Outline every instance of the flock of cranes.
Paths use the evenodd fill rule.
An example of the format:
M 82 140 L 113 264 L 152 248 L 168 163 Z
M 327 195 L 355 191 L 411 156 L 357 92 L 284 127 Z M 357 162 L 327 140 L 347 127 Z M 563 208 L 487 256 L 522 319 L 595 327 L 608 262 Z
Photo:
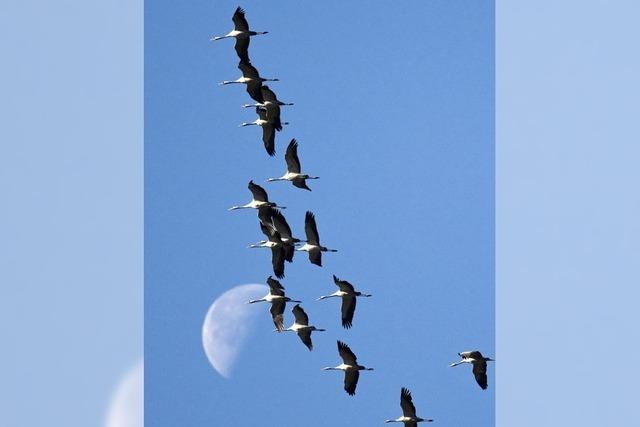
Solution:
M 266 239 L 250 245 L 249 248 L 270 248 L 273 273 L 279 280 L 285 277 L 285 262 L 292 262 L 296 251 L 307 252 L 310 263 L 322 267 L 322 252 L 338 252 L 322 245 L 314 213 L 307 210 L 304 221 L 306 241 L 293 236 L 292 230 L 282 212 L 286 207 L 270 201 L 266 190 L 251 180 L 247 186 L 253 197 L 247 204 L 229 208 L 229 210 L 256 209 L 260 228 Z M 275 134 L 289 123 L 281 121 L 281 106 L 290 106 L 294 104 L 279 101 L 276 95 L 264 82 L 279 80 L 275 78 L 263 78 L 250 61 L 248 50 L 251 37 L 269 33 L 250 30 L 243 8 L 238 7 L 233 16 L 234 29 L 224 36 L 214 37 L 210 40 L 235 39 L 235 49 L 240 61 L 238 67 L 243 76 L 233 81 L 222 81 L 220 85 L 245 84 L 248 95 L 256 102 L 242 105 L 246 108 L 255 108 L 258 118 L 252 122 L 243 123 L 239 126 L 261 126 L 263 145 L 269 156 L 275 156 Z M 267 279 L 269 293 L 262 298 L 249 301 L 248 303 L 266 302 L 270 304 L 270 313 L 277 332 L 295 332 L 309 350 L 313 350 L 312 333 L 326 331 L 311 324 L 308 315 L 300 305 L 301 301 L 294 300 L 285 295 L 285 287 L 270 275 Z M 357 299 L 373 296 L 356 290 L 352 284 L 333 275 L 333 280 L 338 289 L 333 293 L 317 298 L 322 300 L 334 297 L 341 299 L 341 320 L 343 328 L 350 329 L 353 325 Z M 374 370 L 358 363 L 356 355 L 346 343 L 338 340 L 337 347 L 342 363 L 334 367 L 326 367 L 322 370 L 339 370 L 344 372 L 344 390 L 351 396 L 355 395 L 360 372 Z M 285 157 L 287 171 L 282 177 L 270 178 L 266 182 L 288 181 L 298 188 L 311 191 L 306 182 L 320 177 L 303 174 L 298 154 L 298 142 L 293 138 L 287 146 Z M 483 389 L 487 388 L 487 362 L 494 360 L 484 356 L 478 351 L 458 352 L 461 360 L 450 365 L 454 367 L 465 363 L 473 366 L 472 371 L 478 385 Z M 399 422 L 408 427 L 416 427 L 418 422 L 433 422 L 417 416 L 410 391 L 403 387 L 401 391 L 400 405 L 403 415 L 396 419 L 385 420 L 386 423 Z M 284 325 L 284 314 L 287 303 L 295 303 L 291 311 L 294 317 L 294 323 L 286 329 Z

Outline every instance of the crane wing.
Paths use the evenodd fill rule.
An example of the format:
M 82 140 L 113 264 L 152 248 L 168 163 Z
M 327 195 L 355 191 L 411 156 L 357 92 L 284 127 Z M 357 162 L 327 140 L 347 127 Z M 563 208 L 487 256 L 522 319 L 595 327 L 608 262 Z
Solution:
M 342 317 L 342 326 L 346 329 L 352 328 L 352 323 L 356 307 L 357 299 L 355 296 L 343 296 L 342 299 L 341 311 Z
M 272 102 L 277 104 L 278 102 L 277 98 L 274 92 L 266 85 L 265 85 L 263 86 L 262 87 L 262 95 L 266 103 L 267 102 Z
M 245 17 L 245 10 L 240 7 L 238 7 L 235 12 L 232 18 L 233 24 L 234 22 L 234 29 L 238 31 L 247 31 L 249 30 L 249 26 L 247 21 Z
M 416 409 L 412 401 L 412 397 L 411 393 L 408 389 L 403 387 L 401 390 L 401 398 L 400 405 L 403 412 L 403 416 L 415 418 L 416 416 Z
M 355 395 L 357 384 L 359 377 L 359 370 L 351 370 L 349 371 L 345 371 L 344 386 L 345 391 L 351 396 Z
M 298 330 L 297 333 L 301 340 L 307 347 L 310 351 L 313 349 L 313 344 L 311 338 L 311 330 L 309 329 L 301 329 L 303 330 Z
M 292 139 L 287 148 L 285 155 L 285 159 L 287 166 L 287 171 L 293 173 L 301 173 L 301 166 L 298 155 L 297 151 L 298 145 L 296 138 Z
M 278 245 L 271 248 L 272 252 L 272 264 L 274 273 L 278 278 L 282 278 L 285 276 L 284 272 L 285 268 L 284 264 L 285 260 L 285 253 L 284 249 L 282 245 Z
M 337 341 L 337 343 L 339 354 L 345 364 L 353 366 L 357 366 L 357 359 L 355 355 L 349 347 L 349 346 L 341 341 Z
M 271 219 L 276 229 L 280 234 L 283 237 L 287 239 L 291 239 L 293 238 L 291 229 L 286 219 L 280 210 L 276 209 L 271 209 Z
M 238 56 L 241 61 L 249 63 L 250 61 L 248 54 L 248 50 L 250 43 L 250 37 L 244 37 L 240 38 L 236 38 L 235 43 L 235 50 Z
M 270 289 L 270 293 L 273 295 L 283 296 L 285 295 L 284 290 L 284 288 L 278 280 L 274 279 L 270 276 L 267 279 L 267 284 L 269 285 Z
M 320 267 L 322 267 L 322 253 L 321 251 L 316 249 L 317 250 L 312 250 L 308 252 L 309 259 L 311 263 Z
M 263 135 L 263 142 L 265 149 L 270 156 L 275 156 L 275 132 L 274 127 L 268 124 L 263 126 L 262 125 Z
M 258 103 L 262 104 L 264 101 L 261 91 L 262 82 L 257 79 L 252 79 L 246 83 L 246 90 L 250 97 Z
M 275 130 L 280 131 L 282 130 L 282 125 L 280 117 L 280 106 L 275 103 L 267 103 L 265 107 L 266 109 L 266 120 L 271 124 L 272 124 Z
M 248 188 L 252 194 L 254 200 L 262 202 L 269 202 L 267 193 L 264 189 L 264 188 L 256 184 L 251 180 L 248 185 Z
M 279 299 L 272 302 L 270 310 L 273 322 L 275 326 L 278 331 L 282 331 L 284 328 L 284 319 L 283 315 L 285 308 L 287 302 L 283 299 Z
M 482 359 L 473 363 L 473 373 L 477 383 L 483 390 L 487 389 L 488 385 L 487 374 L 487 362 Z
M 307 211 L 305 217 L 305 232 L 307 240 L 309 244 L 317 246 L 320 244 L 319 234 L 318 232 L 314 214 L 310 211 Z
M 292 183 L 295 187 L 303 189 L 310 191 L 313 191 L 307 186 L 306 181 L 306 179 L 300 178 L 294 178 L 292 181 Z
M 294 313 L 295 323 L 302 325 L 308 325 L 309 321 L 308 316 L 305 312 L 300 306 L 299 304 L 296 304 L 292 310 L 293 315 Z
M 352 294 L 355 292 L 354 286 L 347 281 L 339 279 L 337 276 L 333 275 L 334 282 L 336 286 L 338 286 L 341 291 L 346 292 Z

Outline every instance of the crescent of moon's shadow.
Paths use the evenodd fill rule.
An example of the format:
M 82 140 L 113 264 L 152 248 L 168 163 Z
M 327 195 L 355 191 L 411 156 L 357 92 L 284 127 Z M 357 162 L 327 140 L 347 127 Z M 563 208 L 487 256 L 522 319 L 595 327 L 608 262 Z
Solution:
M 262 310 L 256 310 L 247 303 L 250 299 L 262 298 L 268 291 L 268 286 L 257 284 L 248 284 L 234 287 L 224 293 L 213 302 L 205 317 L 202 329 L 202 342 L 205 353 L 209 361 L 215 370 L 225 378 L 229 378 L 234 364 L 246 340 L 252 325 Z
M 143 427 L 144 423 L 143 409 L 144 381 L 144 372 L 143 363 L 142 360 L 126 373 L 113 393 L 108 411 L 106 415 L 105 427 Z

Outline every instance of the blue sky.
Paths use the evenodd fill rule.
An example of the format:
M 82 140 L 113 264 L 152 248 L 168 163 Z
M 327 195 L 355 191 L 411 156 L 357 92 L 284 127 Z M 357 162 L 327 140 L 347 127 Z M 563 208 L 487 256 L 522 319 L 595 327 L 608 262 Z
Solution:
M 458 351 L 479 348 L 492 355 L 494 347 L 493 3 L 414 2 L 401 6 L 375 4 L 363 9 L 337 2 L 301 5 L 287 1 L 276 6 L 255 2 L 243 3 L 252 28 L 271 32 L 251 41 L 250 57 L 263 76 L 282 80 L 270 85 L 281 99 L 297 103 L 282 114 L 292 124 L 277 136 L 277 157 L 269 158 L 262 147 L 259 128 L 237 128 L 240 122 L 253 120 L 254 112 L 238 108 L 249 99 L 242 86 L 217 87 L 218 82 L 240 76 L 232 40 L 209 43 L 208 36 L 228 33 L 236 3 L 201 1 L 179 6 L 170 2 L 148 3 L 145 18 L 145 281 L 146 423 L 156 426 L 237 424 L 237 411 L 244 413 L 240 425 L 299 425 L 296 417 L 313 416 L 305 425 L 319 425 L 331 420 L 369 426 L 399 415 L 399 387 L 410 387 L 421 413 L 450 425 L 494 425 L 493 368 L 490 389 L 484 393 L 476 385 L 468 368 L 448 369 Z M 324 256 L 325 266 L 318 269 L 300 255 L 286 270 L 285 286 L 291 295 L 301 299 L 313 322 L 329 331 L 314 337 L 316 349 L 310 354 L 294 336 L 274 336 L 265 306 L 254 308 L 263 312 L 230 380 L 218 376 L 206 361 L 200 337 L 203 318 L 214 299 L 234 285 L 263 282 L 271 272 L 268 253 L 245 247 L 261 237 L 254 211 L 226 212 L 227 207 L 248 201 L 247 182 L 280 175 L 284 170 L 284 147 L 295 136 L 304 169 L 321 177 L 307 193 L 280 182 L 266 186 L 272 199 L 287 206 L 285 213 L 296 234 L 302 235 L 305 210 L 315 211 L 323 243 L 340 251 Z M 352 331 L 340 328 L 338 301 L 314 302 L 316 297 L 333 291 L 332 273 L 375 295 L 360 303 Z M 362 375 L 355 399 L 344 394 L 340 373 L 319 371 L 322 366 L 337 364 L 336 338 L 348 342 L 362 362 L 377 369 Z M 368 240 L 380 243 L 379 249 L 363 252 Z

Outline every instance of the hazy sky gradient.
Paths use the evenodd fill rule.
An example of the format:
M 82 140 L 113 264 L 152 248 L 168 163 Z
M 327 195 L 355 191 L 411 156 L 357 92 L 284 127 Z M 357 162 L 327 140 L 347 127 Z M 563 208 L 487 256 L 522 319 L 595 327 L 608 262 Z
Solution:
M 254 120 L 255 112 L 238 108 L 250 100 L 242 86 L 218 87 L 217 83 L 240 76 L 232 40 L 209 43 L 209 36 L 228 33 L 236 3 L 199 1 L 188 5 L 159 1 L 146 4 L 145 281 L 146 420 L 151 426 L 262 425 L 299 426 L 296 417 L 311 417 L 304 424 L 314 426 L 334 422 L 367 427 L 399 415 L 399 387 L 411 387 L 421 414 L 449 425 L 494 425 L 493 369 L 488 392 L 478 389 L 468 366 L 450 369 L 458 351 L 479 348 L 492 355 L 494 346 L 493 207 L 493 8 L 491 2 L 414 2 L 404 5 L 373 3 L 367 9 L 336 2 L 316 4 L 244 2 L 251 27 L 271 33 L 251 40 L 250 57 L 263 76 L 282 79 L 270 85 L 281 99 L 297 105 L 283 109 L 283 118 L 292 124 L 277 136 L 277 157 L 267 157 L 257 128 L 237 128 L 240 122 Z M 234 285 L 263 282 L 271 271 L 268 251 L 246 249 L 246 245 L 262 238 L 254 211 L 226 212 L 229 206 L 245 203 L 251 198 L 246 186 L 250 178 L 259 182 L 284 173 L 284 147 L 293 136 L 299 140 L 303 169 L 320 177 L 309 194 L 284 183 L 264 184 L 272 199 L 288 207 L 284 213 L 296 234 L 303 237 L 304 211 L 315 211 L 323 243 L 340 251 L 324 257 L 325 268 L 310 265 L 304 254 L 288 265 L 283 283 L 291 295 L 301 299 L 313 323 L 329 332 L 314 335 L 316 349 L 310 353 L 294 335 L 274 335 L 266 306 L 254 306 L 263 313 L 230 381 L 213 372 L 200 345 L 202 320 L 214 299 Z M 315 302 L 317 297 L 334 291 L 332 273 L 375 295 L 360 302 L 352 331 L 340 328 L 339 301 Z M 343 392 L 341 373 L 320 371 L 321 367 L 339 363 L 335 339 L 350 343 L 360 362 L 377 370 L 362 374 L 355 399 Z M 379 243 L 379 248 L 364 254 L 363 248 L 370 240 Z

